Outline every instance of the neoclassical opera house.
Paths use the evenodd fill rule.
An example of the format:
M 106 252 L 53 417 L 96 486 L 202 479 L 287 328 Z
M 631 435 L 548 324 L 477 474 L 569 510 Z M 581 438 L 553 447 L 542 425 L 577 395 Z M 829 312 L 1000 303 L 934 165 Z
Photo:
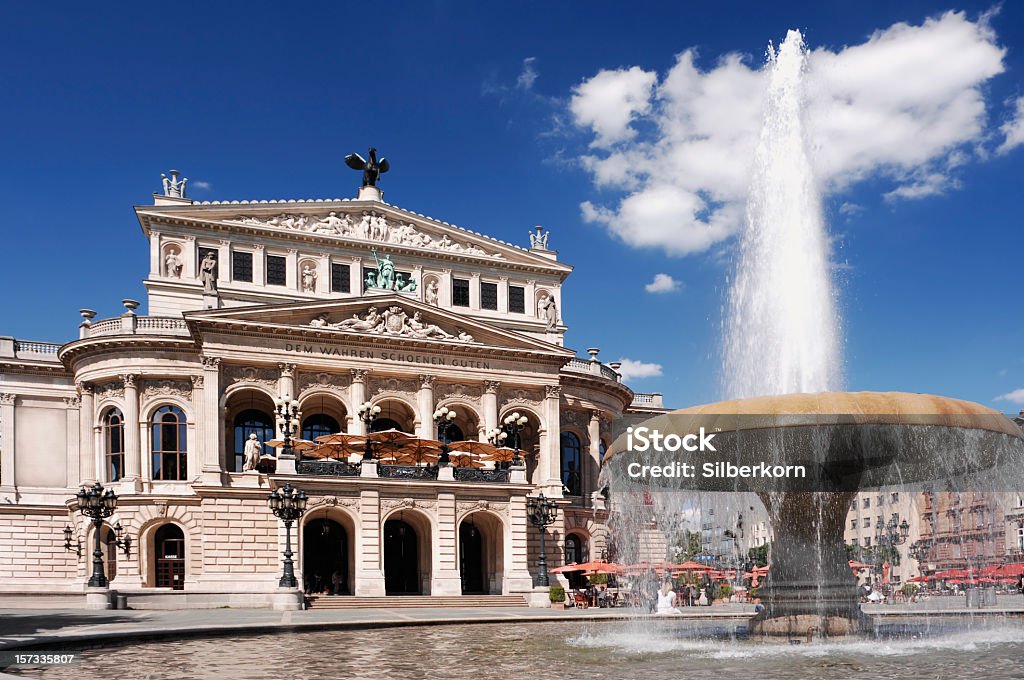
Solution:
M 277 595 L 286 532 L 268 505 L 268 494 L 290 483 L 310 499 L 292 534 L 299 588 L 348 595 L 517 595 L 538 601 L 539 530 L 527 520 L 527 498 L 542 493 L 558 502 L 557 520 L 545 531 L 548 566 L 600 556 L 606 546 L 604 499 L 596 481 L 600 458 L 618 424 L 660 410 L 660 395 L 636 395 L 622 383 L 615 364 L 580 358 L 563 346 L 562 285 L 572 268 L 558 260 L 539 227 L 524 248 L 385 203 L 377 186 L 363 186 L 357 199 L 196 202 L 185 197 L 184 182 L 174 173 L 151 204 L 134 208 L 149 246 L 148 315 L 137 314 L 138 302 L 125 299 L 123 315 L 102 320 L 84 309 L 76 338 L 59 344 L 0 337 L 0 597 L 9 604 L 32 593 L 33 605 L 81 603 L 91 571 L 95 525 L 80 513 L 75 493 L 97 481 L 118 494 L 117 508 L 99 530 L 110 588 L 128 596 L 130 607 L 267 606 Z M 518 441 L 526 467 L 485 461 L 482 467 L 388 464 L 387 460 L 271 459 L 279 450 L 266 443 L 281 434 L 274 401 L 289 394 L 299 403 L 295 438 L 392 429 L 436 439 L 435 412 L 443 406 L 457 413 L 444 439 L 484 441 L 513 411 L 526 419 Z M 259 469 L 245 470 L 245 444 L 253 434 L 262 447 Z M 359 406 L 368 402 L 380 408 L 375 421 L 360 417 Z M 117 546 L 117 527 L 134 541 L 128 551 Z

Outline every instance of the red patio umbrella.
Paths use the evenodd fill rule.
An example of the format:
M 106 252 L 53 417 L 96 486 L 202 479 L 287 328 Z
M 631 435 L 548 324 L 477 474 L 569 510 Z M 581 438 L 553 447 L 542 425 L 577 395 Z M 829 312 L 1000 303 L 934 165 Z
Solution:
M 550 573 L 562 573 L 579 572 L 585 570 L 581 565 L 574 563 L 570 563 L 570 564 L 559 567 L 554 568 L 549 570 Z

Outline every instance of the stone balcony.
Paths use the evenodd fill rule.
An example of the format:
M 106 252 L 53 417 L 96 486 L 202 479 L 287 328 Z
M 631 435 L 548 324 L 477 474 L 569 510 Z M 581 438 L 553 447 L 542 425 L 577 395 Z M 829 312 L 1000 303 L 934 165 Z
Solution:
M 134 314 L 125 314 L 121 316 L 94 322 L 82 323 L 80 327 L 80 338 L 90 338 L 115 335 L 175 335 L 186 336 L 190 335 L 185 319 L 172 317 L 138 316 Z
M 635 393 L 631 404 L 631 408 L 638 409 L 664 409 L 663 396 L 661 393 Z
M 578 358 L 574 358 L 562 367 L 562 371 L 570 373 L 587 375 L 606 379 L 615 382 L 621 382 L 621 375 L 611 367 L 600 362 L 596 358 L 589 360 Z

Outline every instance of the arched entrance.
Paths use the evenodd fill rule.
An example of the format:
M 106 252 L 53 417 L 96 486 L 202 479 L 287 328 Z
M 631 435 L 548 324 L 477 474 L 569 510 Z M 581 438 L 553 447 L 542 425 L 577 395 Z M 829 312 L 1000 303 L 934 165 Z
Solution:
M 319 518 L 306 523 L 303 532 L 303 584 L 307 593 L 324 593 L 332 595 L 352 595 L 350 586 L 348 533 L 343 525 L 331 519 Z
M 483 537 L 478 527 L 470 522 L 463 522 L 460 526 L 459 535 L 460 574 L 461 578 L 462 594 L 486 594 L 486 579 L 484 567 L 484 554 Z
M 173 524 L 166 524 L 157 530 L 154 541 L 156 560 L 155 558 L 156 587 L 183 590 L 185 578 L 185 545 L 184 536 L 181 528 Z
M 498 517 L 488 512 L 474 512 L 465 516 L 459 525 L 459 549 L 458 556 L 462 590 L 462 594 L 502 594 L 504 575 L 504 525 Z
M 387 595 L 415 595 L 422 594 L 419 566 L 419 538 L 415 529 L 411 524 L 401 519 L 392 519 L 384 523 L 384 559 L 385 587 Z

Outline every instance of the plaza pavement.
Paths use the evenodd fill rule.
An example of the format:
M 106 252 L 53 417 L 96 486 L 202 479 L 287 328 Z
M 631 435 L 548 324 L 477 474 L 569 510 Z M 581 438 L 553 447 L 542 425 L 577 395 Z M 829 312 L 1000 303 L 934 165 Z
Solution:
M 645 615 L 633 609 L 468 608 L 427 608 L 334 609 L 281 612 L 268 609 L 228 609 L 152 610 L 0 609 L 0 651 L 31 648 L 72 649 L 83 645 L 112 644 L 155 637 L 182 637 L 215 635 L 264 634 L 302 630 L 348 629 L 427 625 L 559 621 L 596 621 L 633 618 Z M 889 605 L 863 605 L 865 613 L 879 618 L 910 615 L 918 616 L 1001 615 L 1024 616 L 1024 595 L 1000 595 L 996 606 L 966 610 L 963 597 L 934 597 L 920 602 Z M 682 608 L 680 617 L 713 620 L 744 620 L 753 614 L 753 606 L 745 604 L 724 604 L 711 607 Z

